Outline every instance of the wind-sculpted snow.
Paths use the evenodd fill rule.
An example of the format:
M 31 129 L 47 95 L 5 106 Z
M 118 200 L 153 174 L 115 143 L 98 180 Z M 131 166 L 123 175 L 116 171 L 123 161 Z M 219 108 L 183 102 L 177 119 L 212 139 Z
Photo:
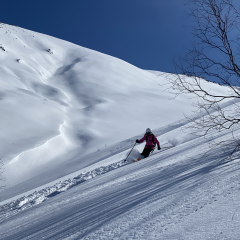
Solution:
M 239 197 L 240 176 L 239 153 L 235 143 L 232 139 L 240 135 L 240 130 L 237 126 L 233 131 L 212 131 L 202 138 L 199 133 L 192 135 L 189 119 L 181 120 L 184 115 L 192 114 L 195 99 L 184 96 L 172 99 L 173 95 L 168 91 L 167 78 L 172 78 L 171 74 L 142 70 L 123 61 L 52 37 L 0 23 L 0 113 L 0 157 L 5 165 L 6 189 L 0 192 L 1 205 L 0 210 L 1 233 L 0 238 L 5 240 L 42 239 L 60 240 L 81 239 L 87 240 L 98 239 L 134 239 L 149 240 L 156 239 L 201 240 L 240 239 L 239 223 L 240 219 Z M 157 151 L 148 158 L 132 164 L 123 161 L 127 156 L 134 145 L 136 139 L 142 138 L 147 127 L 151 128 L 163 147 L 175 146 L 164 151 Z M 204 87 L 220 94 L 228 90 L 224 87 L 203 81 Z M 236 116 L 233 100 L 221 105 L 223 111 Z M 145 144 L 137 144 L 129 156 L 129 161 L 138 157 Z M 195 120 L 203 115 L 194 115 Z M 219 144 L 227 141 L 232 144 Z M 231 158 L 227 158 L 234 152 Z
M 13 186 L 44 173 L 46 169 L 52 169 L 52 177 L 55 173 L 54 168 L 59 167 L 66 168 L 71 159 L 85 156 L 104 146 L 113 144 L 143 133 L 148 126 L 154 129 L 166 126 L 183 118 L 183 114 L 191 114 L 193 109 L 192 105 L 194 99 L 189 100 L 186 96 L 180 96 L 176 101 L 171 99 L 173 95 L 167 90 L 167 74 L 154 74 L 138 68 L 119 59 L 45 35 L 0 23 L 0 45 L 5 51 L 0 50 L 0 110 L 1 114 L 0 123 L 0 156 L 5 165 L 4 176 L 8 187 Z M 227 90 L 223 87 L 211 84 L 211 89 L 220 93 Z M 82 162 L 80 168 L 86 167 L 86 162 Z M 183 142 L 180 138 L 177 143 Z
M 71 188 L 84 182 L 92 179 L 98 176 L 106 173 L 127 164 L 128 163 L 123 160 L 118 162 L 108 165 L 110 166 L 103 166 L 93 170 L 89 172 L 82 173 L 72 179 L 68 179 L 62 182 L 63 181 L 61 181 L 53 186 L 52 187 L 48 187 L 39 191 L 34 192 L 34 193 L 27 196 L 24 196 L 18 199 L 4 205 L 0 206 L 0 223 L 19 212 L 27 209 L 37 205 L 48 199 L 53 197 Z

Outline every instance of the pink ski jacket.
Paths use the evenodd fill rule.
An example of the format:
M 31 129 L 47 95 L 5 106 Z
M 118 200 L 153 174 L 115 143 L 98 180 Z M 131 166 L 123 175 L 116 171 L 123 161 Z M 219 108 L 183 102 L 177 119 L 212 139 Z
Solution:
M 158 140 L 154 134 L 149 135 L 145 134 L 143 138 L 139 140 L 139 143 L 141 143 L 145 141 L 146 139 L 146 143 L 145 148 L 150 148 L 154 149 L 156 144 L 157 144 L 159 148 L 160 146 L 160 144 Z

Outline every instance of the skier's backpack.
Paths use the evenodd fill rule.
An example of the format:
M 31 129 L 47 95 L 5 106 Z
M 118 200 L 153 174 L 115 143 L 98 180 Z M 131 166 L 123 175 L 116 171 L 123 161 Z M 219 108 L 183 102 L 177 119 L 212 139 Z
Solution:
M 152 141 L 154 145 L 155 148 L 156 144 L 154 140 L 156 136 L 152 133 L 151 135 L 152 137 Z M 150 135 L 145 134 L 146 136 L 146 137 Z

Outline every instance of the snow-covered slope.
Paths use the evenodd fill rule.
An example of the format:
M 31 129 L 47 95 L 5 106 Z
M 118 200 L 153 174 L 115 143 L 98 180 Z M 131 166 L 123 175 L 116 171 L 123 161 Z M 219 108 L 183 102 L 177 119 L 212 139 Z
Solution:
M 205 139 L 182 132 L 181 127 L 189 124 L 187 120 L 182 120 L 183 114 L 191 114 L 193 109 L 192 104 L 195 100 L 184 96 L 175 99 L 167 90 L 166 74 L 153 71 L 145 71 L 116 58 L 97 52 L 48 36 L 0 23 L 0 116 L 0 157 L 4 163 L 6 187 L 0 194 L 0 209 L 1 239 L 184 239 L 225 239 L 231 231 L 231 239 L 239 239 L 239 232 L 232 232 L 238 219 L 238 210 L 235 201 L 239 195 L 238 190 L 238 159 L 223 165 L 222 161 L 232 149 L 215 149 L 206 157 L 201 156 L 210 140 L 231 138 L 230 132 L 212 133 Z M 147 127 L 151 127 L 163 146 L 175 146 L 134 164 L 130 164 L 132 157 L 144 148 L 142 144 L 137 146 L 127 162 L 123 162 L 132 147 L 136 138 L 140 138 Z M 226 92 L 227 89 L 218 85 L 203 82 L 211 91 Z M 218 207 L 224 209 L 228 200 L 234 201 L 233 205 L 227 208 L 227 214 L 216 215 Z M 214 227 L 213 235 L 206 229 L 205 220 L 211 221 Z M 232 224 L 226 224 L 227 215 L 232 220 Z M 226 102 L 225 107 L 231 107 L 232 102 Z M 213 205 L 211 218 L 206 214 L 211 211 Z M 200 233 L 196 226 L 202 226 Z M 219 231 L 223 228 L 219 224 L 224 225 L 224 231 Z
M 69 175 L 57 182 L 49 184 L 17 198 L 5 201 L 0 209 L 1 239 L 121 239 L 203 239 L 239 239 L 240 233 L 238 229 L 239 221 L 239 179 L 240 175 L 239 162 L 239 156 L 235 156 L 232 161 L 227 161 L 226 157 L 232 150 L 231 145 L 224 149 L 220 147 L 214 149 L 206 155 L 202 155 L 208 147 L 208 143 L 213 139 L 224 140 L 231 138 L 231 134 L 227 131 L 220 133 L 213 133 L 206 137 L 189 139 L 181 133 L 181 128 L 175 124 L 170 127 L 159 130 L 162 139 L 175 139 L 181 140 L 178 146 L 166 150 L 135 163 L 119 161 L 126 153 L 121 150 L 131 139 L 122 142 L 115 145 L 116 149 L 120 149 L 118 153 L 112 153 L 111 157 L 104 160 L 91 171 Z M 140 145 L 136 148 L 141 149 L 144 145 Z M 236 129 L 236 133 L 240 133 L 240 129 Z M 183 136 L 177 138 L 178 134 Z
M 181 118 L 183 113 L 189 113 L 191 109 L 191 102 L 186 98 L 180 98 L 176 101 L 171 101 L 169 93 L 165 91 L 166 85 L 165 77 L 158 77 L 118 59 L 48 36 L 5 24 L 0 24 L 0 73 L 0 100 L 0 110 L 1 114 L 0 123 L 0 157 L 4 161 L 6 171 L 5 176 L 7 185 L 14 185 L 42 173 L 47 169 L 52 169 L 52 179 L 56 173 L 55 167 L 63 164 L 66 173 L 72 172 L 71 166 L 78 162 L 77 170 L 92 164 L 97 161 L 81 160 L 88 153 L 95 152 L 101 148 L 144 132 L 146 127 L 157 128 L 168 124 Z

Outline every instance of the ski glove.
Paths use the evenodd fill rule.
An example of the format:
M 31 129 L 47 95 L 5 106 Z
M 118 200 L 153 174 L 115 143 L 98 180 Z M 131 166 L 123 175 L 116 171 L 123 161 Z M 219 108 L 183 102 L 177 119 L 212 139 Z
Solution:
M 139 140 L 137 138 L 136 143 L 139 143 Z
M 159 151 L 161 149 L 159 145 L 158 148 Z

